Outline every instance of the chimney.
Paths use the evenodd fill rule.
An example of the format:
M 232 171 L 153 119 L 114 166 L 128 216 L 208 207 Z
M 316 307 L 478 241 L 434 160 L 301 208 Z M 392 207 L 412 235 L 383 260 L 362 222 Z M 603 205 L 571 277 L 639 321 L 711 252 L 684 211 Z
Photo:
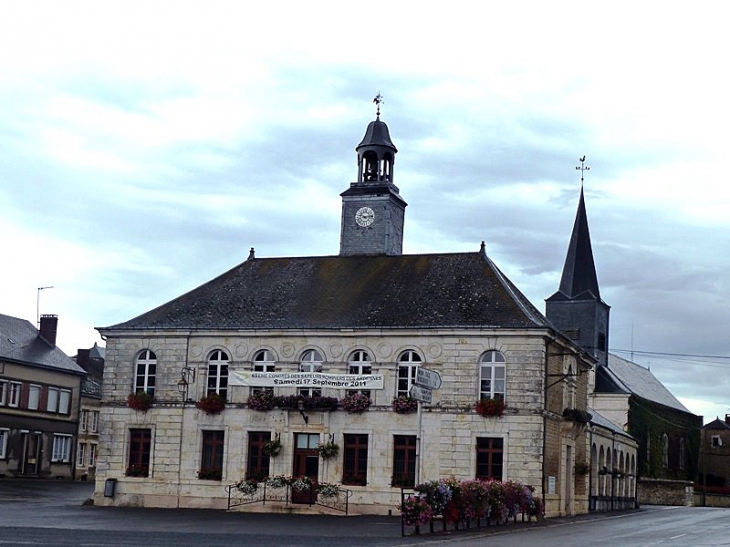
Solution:
M 40 323 L 39 336 L 52 346 L 56 346 L 57 325 L 58 319 L 57 315 L 46 314 L 40 316 Z
M 730 425 L 730 414 L 726 414 L 725 416 L 725 420 L 726 424 Z

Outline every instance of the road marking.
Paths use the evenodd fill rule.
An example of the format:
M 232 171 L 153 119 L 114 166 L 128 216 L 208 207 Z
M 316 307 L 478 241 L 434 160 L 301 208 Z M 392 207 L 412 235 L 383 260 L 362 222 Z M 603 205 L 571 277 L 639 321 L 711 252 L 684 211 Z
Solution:
M 684 534 L 682 534 L 668 538 L 671 540 L 677 539 L 683 537 L 687 535 L 686 533 Z

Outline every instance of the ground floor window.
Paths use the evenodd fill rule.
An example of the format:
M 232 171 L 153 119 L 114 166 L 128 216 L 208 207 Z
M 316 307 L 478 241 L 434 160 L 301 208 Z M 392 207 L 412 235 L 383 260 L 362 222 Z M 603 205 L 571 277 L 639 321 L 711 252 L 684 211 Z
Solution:
M 222 480 L 223 459 L 224 445 L 224 431 L 203 431 L 202 448 L 201 467 L 198 475 L 200 479 L 217 480 Z
M 344 439 L 343 462 L 343 474 L 342 483 L 348 485 L 367 485 L 368 443 L 368 434 L 345 434 Z
M 476 474 L 476 478 L 483 479 L 491 479 L 502 480 L 503 474 L 503 438 L 477 438 L 476 450 L 477 454 Z
M 394 438 L 394 454 L 392 484 L 393 486 L 408 487 L 415 487 L 416 453 L 416 436 L 396 435 Z
M 253 480 L 261 481 L 269 475 L 270 457 L 266 451 L 266 443 L 271 441 L 271 432 L 249 432 L 248 439 L 248 456 L 246 477 Z
M 9 433 L 9 429 L 2 428 L 0 431 L 0 459 L 5 459 L 7 456 L 7 445 Z
M 147 477 L 149 474 L 149 469 L 151 449 L 151 429 L 130 429 L 130 439 L 127 474 L 129 476 Z
M 92 443 L 89 444 L 88 466 L 90 467 L 94 467 L 96 462 L 97 445 Z
M 86 457 L 86 443 L 79 443 L 77 450 L 77 466 L 82 467 L 85 465 Z
M 55 434 L 53 441 L 52 462 L 61 463 L 68 463 L 70 460 L 72 436 L 69 435 Z

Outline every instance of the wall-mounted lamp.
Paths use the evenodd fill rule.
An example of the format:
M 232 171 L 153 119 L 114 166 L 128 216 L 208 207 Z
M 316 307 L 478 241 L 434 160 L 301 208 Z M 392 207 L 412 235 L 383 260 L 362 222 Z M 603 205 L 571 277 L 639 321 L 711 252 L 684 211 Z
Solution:
M 184 402 L 188 400 L 188 392 L 190 383 L 195 382 L 195 369 L 186 365 L 182 368 L 181 373 L 181 379 L 177 382 L 178 390 L 182 397 Z

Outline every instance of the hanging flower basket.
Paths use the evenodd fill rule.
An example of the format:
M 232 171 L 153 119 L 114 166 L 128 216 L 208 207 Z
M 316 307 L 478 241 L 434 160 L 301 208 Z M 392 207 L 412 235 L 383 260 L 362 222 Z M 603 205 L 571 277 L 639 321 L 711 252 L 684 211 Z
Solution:
M 587 475 L 590 471 L 590 467 L 586 462 L 578 461 L 575 464 L 574 469 L 576 476 L 583 476 Z
M 371 404 L 371 401 L 369 397 L 360 393 L 352 393 L 347 395 L 340 400 L 340 406 L 349 413 L 361 413 L 367 411 Z
M 225 408 L 225 399 L 217 393 L 212 393 L 201 398 L 196 404 L 196 408 L 208 414 L 213 415 L 221 413 Z
M 330 441 L 319 445 L 318 450 L 320 456 L 325 460 L 335 457 L 339 451 L 339 447 L 334 441 Z
M 146 412 L 152 405 L 154 400 L 153 396 L 144 391 L 140 391 L 128 395 L 127 400 L 128 406 L 136 411 Z
M 477 402 L 475 406 L 476 412 L 483 417 L 500 417 L 504 415 L 505 405 L 502 400 L 491 398 L 485 398 Z
M 271 457 L 275 457 L 281 452 L 282 444 L 277 434 L 277 438 L 265 442 L 264 447 L 264 453 Z
M 570 421 L 581 424 L 585 424 L 589 423 L 592 418 L 591 414 L 584 410 L 576 408 L 565 408 L 562 415 L 565 420 Z
M 410 396 L 405 395 L 401 395 L 393 399 L 392 403 L 392 407 L 395 412 L 401 414 L 409 414 L 417 412 L 418 406 L 418 401 Z

